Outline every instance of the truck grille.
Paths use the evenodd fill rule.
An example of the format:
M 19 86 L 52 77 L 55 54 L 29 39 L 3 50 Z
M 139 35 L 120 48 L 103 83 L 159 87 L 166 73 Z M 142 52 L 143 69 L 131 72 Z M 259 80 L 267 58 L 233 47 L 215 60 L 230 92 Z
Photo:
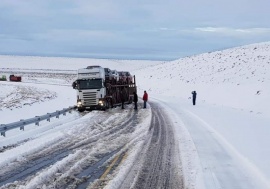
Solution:
M 84 105 L 87 106 L 97 105 L 98 103 L 97 96 L 97 92 L 83 92 Z

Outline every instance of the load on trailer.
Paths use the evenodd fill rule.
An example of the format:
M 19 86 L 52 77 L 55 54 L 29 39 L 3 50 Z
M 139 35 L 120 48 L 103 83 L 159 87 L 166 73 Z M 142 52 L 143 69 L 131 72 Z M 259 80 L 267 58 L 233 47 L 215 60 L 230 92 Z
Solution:
M 21 76 L 10 75 L 9 78 L 10 81 L 21 82 Z
M 104 68 L 100 66 L 88 66 L 87 68 L 83 68 L 78 70 L 77 75 L 77 79 L 72 83 L 73 88 L 77 90 L 77 107 L 80 112 L 87 110 L 85 109 L 96 110 L 105 110 L 111 107 L 119 105 L 123 102 L 126 103 L 132 103 L 133 99 L 133 92 L 136 92 L 136 87 L 135 76 L 131 76 L 129 73 L 129 80 L 116 74 L 117 72 L 116 70 L 110 71 L 112 70 L 108 68 Z

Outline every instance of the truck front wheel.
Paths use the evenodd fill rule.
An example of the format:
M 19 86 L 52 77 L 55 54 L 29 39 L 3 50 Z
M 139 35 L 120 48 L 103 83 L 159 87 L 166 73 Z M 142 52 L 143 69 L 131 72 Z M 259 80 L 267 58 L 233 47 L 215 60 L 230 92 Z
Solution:
M 105 109 L 109 109 L 110 108 L 109 105 L 109 101 L 107 99 L 105 102 Z

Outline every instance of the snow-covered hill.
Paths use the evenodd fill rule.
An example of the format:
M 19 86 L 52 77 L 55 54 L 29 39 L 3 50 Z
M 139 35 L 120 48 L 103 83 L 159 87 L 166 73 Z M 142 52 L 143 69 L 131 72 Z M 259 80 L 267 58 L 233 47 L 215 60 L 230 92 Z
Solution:
M 172 96 L 170 95 L 186 98 L 190 96 L 191 91 L 196 90 L 198 94 L 198 100 L 247 110 L 248 111 L 258 113 L 264 113 L 269 115 L 270 111 L 269 105 L 270 91 L 270 42 L 267 42 L 229 49 L 221 51 L 207 53 L 184 58 L 170 62 L 166 62 L 150 67 L 146 69 L 142 69 L 136 73 L 141 89 L 147 90 L 151 93 Z
M 39 57 L 0 56 L 0 74 L 7 73 L 12 70 L 12 73 L 30 70 L 36 69 L 36 72 L 49 72 L 57 70 L 67 73 L 75 73 L 76 69 L 92 65 L 99 65 L 113 69 L 122 70 L 127 70 L 136 75 L 139 94 L 144 90 L 148 91 L 150 96 L 159 94 L 180 97 L 186 99 L 191 96 L 191 91 L 196 90 L 198 94 L 198 101 L 227 106 L 240 109 L 258 114 L 270 114 L 269 102 L 270 86 L 270 42 L 265 42 L 219 51 L 206 53 L 183 58 L 171 62 L 157 61 L 123 60 L 90 59 L 84 58 Z M 30 72 L 28 76 L 23 78 L 31 81 L 32 77 Z M 45 75 L 42 82 L 49 81 L 50 78 Z
M 148 91 L 150 96 L 159 94 L 180 97 L 186 99 L 190 97 L 191 91 L 196 90 L 198 94 L 198 101 L 227 106 L 259 114 L 270 114 L 269 102 L 270 84 L 270 42 L 264 43 L 255 44 L 219 51 L 206 53 L 183 58 L 171 62 L 157 61 L 118 60 L 109 60 L 78 58 L 42 57 L 0 56 L 0 74 L 7 73 L 11 70 L 20 73 L 21 71 L 28 72 L 24 69 L 40 69 L 36 72 L 49 72 L 53 70 L 59 69 L 67 73 L 74 73 L 75 70 L 90 65 L 99 65 L 113 69 L 122 70 L 128 70 L 137 76 L 137 82 L 140 93 L 144 90 Z M 44 81 L 50 78 L 45 76 Z

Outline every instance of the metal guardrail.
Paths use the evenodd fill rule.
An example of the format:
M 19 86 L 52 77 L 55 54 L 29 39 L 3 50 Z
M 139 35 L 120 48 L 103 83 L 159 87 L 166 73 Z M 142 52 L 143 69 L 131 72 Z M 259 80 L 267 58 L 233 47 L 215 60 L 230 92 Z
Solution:
M 21 120 L 17 122 L 6 124 L 1 124 L 0 126 L 0 130 L 1 136 L 5 136 L 6 131 L 11 130 L 16 128 L 20 128 L 20 130 L 24 130 L 24 127 L 27 125 L 35 123 L 35 125 L 39 126 L 39 122 L 45 120 L 50 121 L 50 119 L 54 117 L 59 118 L 59 117 L 61 114 L 66 115 L 67 112 L 72 113 L 70 112 L 78 107 L 74 106 L 73 107 L 65 108 L 62 110 L 57 111 L 52 113 L 47 113 L 46 115 L 38 116 L 29 119 Z

